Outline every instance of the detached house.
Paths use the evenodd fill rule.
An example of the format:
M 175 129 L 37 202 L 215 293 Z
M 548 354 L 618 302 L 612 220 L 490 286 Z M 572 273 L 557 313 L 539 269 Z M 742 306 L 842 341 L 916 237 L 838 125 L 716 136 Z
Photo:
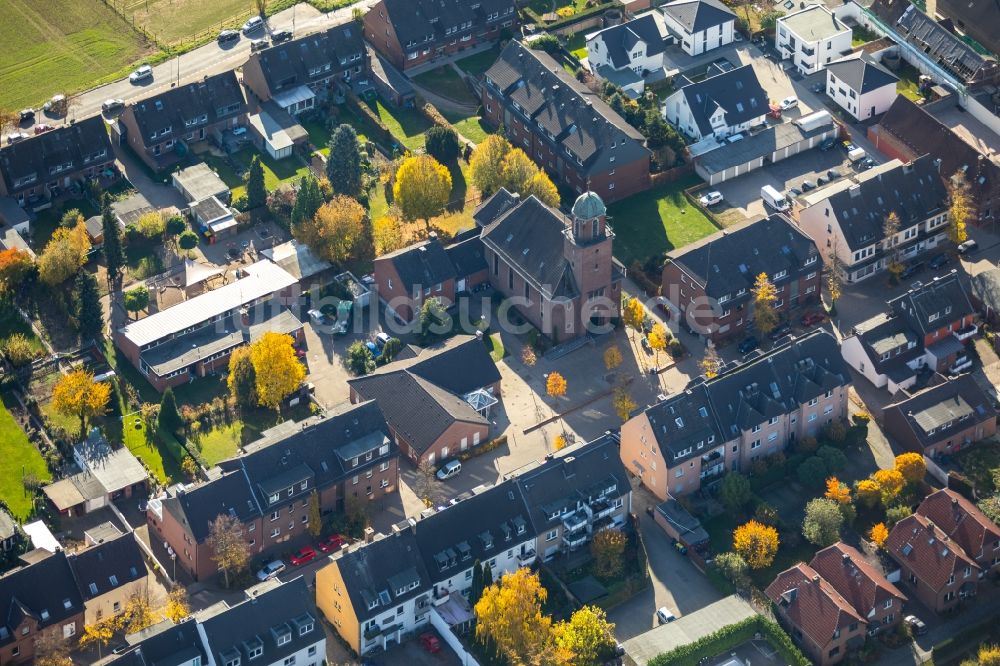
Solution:
M 193 144 L 211 140 L 220 145 L 222 133 L 246 122 L 247 108 L 242 89 L 234 71 L 228 71 L 128 104 L 119 119 L 125 140 L 139 158 L 155 172 L 167 169 L 188 155 Z
M 752 127 L 764 124 L 770 106 L 767 94 L 761 85 L 751 65 L 744 66 L 710 76 L 697 83 L 682 81 L 680 88 L 666 98 L 663 108 L 664 117 L 682 132 L 697 141 L 711 137 L 722 139 L 748 130 Z
M 620 454 L 624 466 L 661 500 L 694 492 L 730 471 L 748 470 L 753 461 L 779 453 L 802 437 L 815 436 L 823 425 L 846 418 L 850 375 L 840 356 L 837 341 L 825 331 L 817 330 L 774 349 L 768 353 L 707 380 L 697 379 L 683 391 L 650 407 L 622 424 Z
M 77 121 L 0 148 L 0 196 L 13 198 L 22 207 L 33 207 L 41 205 L 75 187 L 82 187 L 86 182 L 118 177 L 114 166 L 115 158 L 106 126 L 100 115 Z
M 363 22 L 365 37 L 370 44 L 381 53 L 398 69 L 406 70 L 473 47 L 497 43 L 505 33 L 511 34 L 518 20 L 514 0 L 479 0 L 472 4 L 465 0 L 380 0 L 364 15 Z
M 397 448 L 389 437 L 385 420 L 374 402 L 346 407 L 332 415 L 310 419 L 300 424 L 292 432 L 279 428 L 252 444 L 238 457 L 222 462 L 210 472 L 208 481 L 192 486 L 174 486 L 148 502 L 147 521 L 154 548 L 166 542 L 167 555 L 176 555 L 176 564 L 197 580 L 215 575 L 218 569 L 207 541 L 210 523 L 220 515 L 235 516 L 243 525 L 243 534 L 255 559 L 308 532 L 309 497 L 317 493 L 322 513 L 341 511 L 347 498 L 375 501 L 397 490 L 398 481 Z
M 664 52 L 673 39 L 669 33 L 663 15 L 658 12 L 652 11 L 638 16 L 631 20 L 587 35 L 587 59 L 591 70 L 598 76 L 616 83 L 629 95 L 637 97 L 643 93 L 647 76 L 662 73 Z
M 678 43 L 684 52 L 691 56 L 696 56 L 713 49 L 733 43 L 734 39 L 736 15 L 724 4 L 716 0 L 676 0 L 662 5 L 659 9 L 671 34 L 675 35 Z
M 858 282 L 884 270 L 894 255 L 903 263 L 940 247 L 947 243 L 947 193 L 938 170 L 938 163 L 932 156 L 927 155 L 906 163 L 894 160 L 798 197 L 798 224 L 815 242 L 824 254 L 835 251 L 842 264 L 846 282 Z M 884 238 L 885 220 L 894 212 L 899 221 L 899 231 L 892 239 Z
M 819 71 L 834 60 L 838 59 L 850 53 L 852 49 L 852 29 L 842 22 L 824 4 L 810 4 L 804 8 L 776 19 L 775 46 L 784 59 L 790 59 L 802 75 L 809 75 Z
M 486 72 L 482 92 L 483 117 L 491 124 L 502 129 L 512 144 L 523 149 L 557 184 L 562 184 L 579 194 L 592 191 L 608 202 L 616 201 L 649 188 L 650 151 L 645 147 L 645 137 L 629 124 L 597 95 L 567 72 L 550 56 L 542 51 L 532 49 L 512 40 L 502 51 L 496 63 Z
M 930 520 L 939 529 L 960 546 L 964 551 L 979 566 L 981 578 L 1000 569 L 1000 528 L 989 519 L 977 506 L 952 489 L 941 489 L 927 496 L 917 508 L 916 513 Z
M 912 289 L 887 303 L 889 310 L 857 325 L 842 341 L 842 352 L 844 360 L 877 387 L 887 387 L 892 394 L 915 384 L 918 373 L 937 372 L 955 375 L 968 370 L 973 364 L 965 349 L 966 342 L 977 333 L 976 313 L 955 270 L 946 275 L 934 278 L 931 282 Z
M 695 243 L 668 253 L 662 274 L 662 294 L 681 314 L 695 332 L 705 338 L 715 341 L 742 335 L 747 331 L 751 320 L 752 290 L 757 276 L 763 272 L 768 275 L 779 296 L 773 307 L 783 317 L 796 308 L 819 302 L 821 286 L 821 264 L 818 250 L 811 239 L 782 215 L 773 216 L 722 230 Z
M 896 86 L 898 77 L 866 54 L 858 53 L 833 61 L 826 66 L 826 94 L 838 105 L 858 121 L 863 121 L 887 111 L 897 97 Z

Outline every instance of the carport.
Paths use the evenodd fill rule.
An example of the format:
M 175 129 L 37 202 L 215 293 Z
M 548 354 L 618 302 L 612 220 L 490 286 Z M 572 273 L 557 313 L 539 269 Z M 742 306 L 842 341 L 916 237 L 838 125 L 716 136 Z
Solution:
M 836 137 L 839 128 L 833 123 L 805 132 L 797 124 L 789 122 L 775 125 L 734 143 L 727 143 L 699 155 L 694 158 L 696 172 L 711 185 L 716 185 L 772 163 L 780 161 L 804 151 L 819 146 L 827 137 Z

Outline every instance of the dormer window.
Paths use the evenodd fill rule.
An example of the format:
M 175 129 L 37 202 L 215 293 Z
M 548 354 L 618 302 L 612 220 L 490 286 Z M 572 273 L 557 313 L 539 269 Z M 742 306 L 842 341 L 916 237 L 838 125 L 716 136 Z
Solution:
M 278 493 L 274 493 L 269 496 L 269 503 L 272 504 L 277 503 L 280 499 L 280 494 Z
M 116 575 L 112 575 L 109 577 L 109 581 L 112 586 L 118 586 L 119 583 Z
M 376 609 L 378 605 L 378 601 L 377 599 L 373 599 L 368 602 L 368 609 L 371 610 Z
M 307 621 L 303 621 L 299 626 L 299 630 L 298 632 L 299 636 L 303 636 L 309 633 L 314 629 L 314 623 L 311 618 Z
M 225 666 L 240 666 L 241 662 L 240 656 L 236 655 L 226 659 Z
M 63 599 L 63 603 L 64 609 L 71 609 L 73 604 L 69 598 Z

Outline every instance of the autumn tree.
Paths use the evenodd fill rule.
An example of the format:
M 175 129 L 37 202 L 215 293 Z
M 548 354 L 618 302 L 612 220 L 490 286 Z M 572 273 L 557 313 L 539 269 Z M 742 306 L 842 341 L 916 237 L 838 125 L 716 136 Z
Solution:
M 121 613 L 116 618 L 116 628 L 126 634 L 132 634 L 143 630 L 159 622 L 148 587 L 143 587 L 133 592 L 123 604 Z
M 511 144 L 501 134 L 491 134 L 482 142 L 478 144 L 471 156 L 469 164 L 470 179 L 475 187 L 479 190 L 484 199 L 490 196 L 502 187 L 503 179 L 502 170 L 504 159 L 511 150 Z
M 512 148 L 504 158 L 501 167 L 501 177 L 503 186 L 513 193 L 523 193 L 529 180 L 538 172 L 538 168 L 535 164 L 521 148 Z
M 486 639 L 496 646 L 497 652 L 512 664 L 528 664 L 545 663 L 542 659 L 552 650 L 554 639 L 551 618 L 543 614 L 542 607 L 549 593 L 540 583 L 538 576 L 524 567 L 502 577 L 501 581 L 486 588 L 473 609 L 477 618 L 476 635 L 480 640 Z
M 715 345 L 710 341 L 707 342 L 705 354 L 699 364 L 702 371 L 708 380 L 717 376 L 722 367 L 723 363 L 721 358 L 716 350 Z
M 541 169 L 536 168 L 536 172 L 532 176 L 525 184 L 520 194 L 525 197 L 534 196 L 545 204 L 554 208 L 558 208 L 560 204 L 560 196 L 556 186 L 545 172 Z
M 888 507 L 899 494 L 905 485 L 905 480 L 901 472 L 895 469 L 888 470 L 884 469 L 880 469 L 875 472 L 872 477 L 879 487 L 883 504 Z
M 57 286 L 62 284 L 77 273 L 87 261 L 91 248 L 91 244 L 85 226 L 82 222 L 71 228 L 60 227 L 56 229 L 43 251 L 38 260 L 39 278 L 48 286 Z
M 827 255 L 826 278 L 826 282 L 827 294 L 830 300 L 830 305 L 829 314 L 832 316 L 836 315 L 836 303 L 841 298 L 844 279 L 844 265 L 839 253 L 840 246 L 839 239 L 835 239 Z
M 322 206 L 311 220 L 302 223 L 293 228 L 293 235 L 321 257 L 331 262 L 340 264 L 359 257 L 358 249 L 363 247 L 366 237 L 365 221 L 366 211 L 356 200 L 339 194 Z
M 609 622 L 603 609 L 593 606 L 583 606 L 572 614 L 569 620 L 557 624 L 554 628 L 556 645 L 571 655 L 570 662 L 573 666 L 602 666 L 615 656 L 616 641 L 614 637 L 614 624 Z
M 948 213 L 949 219 L 948 234 L 949 240 L 957 245 L 966 241 L 968 237 L 967 230 L 967 224 L 974 214 L 974 204 L 969 185 L 964 172 L 959 170 L 948 181 L 949 207 Z
M 256 390 L 259 404 L 278 411 L 283 400 L 299 387 L 307 372 L 297 357 L 294 345 L 294 339 L 289 335 L 266 331 L 250 348 L 250 356 L 254 369 Z
M 374 370 L 376 365 L 373 355 L 363 340 L 356 340 L 347 347 L 346 363 L 347 367 L 354 375 L 359 376 L 364 375 Z
M 777 552 L 779 544 L 778 532 L 774 527 L 761 524 L 754 519 L 734 529 L 733 539 L 734 549 L 747 563 L 749 567 L 755 570 L 765 568 L 771 565 Z
M 241 347 L 234 350 L 230 357 L 228 366 L 229 370 L 227 378 L 227 383 L 230 394 L 239 405 L 246 407 L 255 407 L 259 404 L 256 386 L 256 376 L 249 347 Z
M 135 228 L 138 233 L 149 239 L 155 239 L 160 237 L 164 234 L 166 227 L 166 221 L 163 215 L 158 211 L 150 211 L 141 215 L 135 223 Z
M 93 373 L 82 369 L 71 371 L 59 378 L 53 389 L 52 398 L 52 405 L 57 412 L 69 417 L 75 417 L 79 419 L 81 436 L 86 436 L 86 423 L 89 418 L 102 415 L 106 412 L 112 387 L 106 382 L 95 382 Z
M 428 155 L 419 155 L 405 159 L 396 174 L 393 190 L 394 202 L 398 207 L 404 219 L 408 221 L 423 220 L 428 230 L 430 229 L 430 219 L 443 213 L 449 200 L 452 187 L 452 178 L 447 168 Z
M 883 547 L 889 535 L 889 531 L 884 522 L 878 522 L 873 525 L 869 533 L 869 539 L 880 548 Z
M 603 357 L 603 361 L 605 366 L 608 371 L 614 370 L 620 366 L 623 361 L 623 358 L 620 349 L 615 345 L 613 345 L 604 350 Z
M 533 367 L 537 361 L 537 356 L 535 352 L 531 347 L 526 345 L 522 348 L 521 357 L 521 362 L 528 367 Z
M 24 281 L 34 268 L 34 260 L 29 252 L 16 248 L 0 250 L 0 292 L 7 293 L 13 292 L 22 285 Z
M 309 533 L 315 538 L 319 537 L 322 532 L 323 525 L 320 502 L 318 493 L 314 490 L 311 494 L 309 499 L 308 528 Z
M 567 437 L 563 434 L 558 434 L 553 440 L 552 448 L 556 451 L 560 451 L 564 449 L 568 444 Z
M 715 556 L 712 561 L 712 566 L 727 580 L 738 588 L 743 589 L 749 586 L 751 581 L 748 572 L 749 568 L 746 562 L 740 554 L 730 551 L 728 551 Z
M 90 340 L 95 341 L 100 340 L 104 326 L 104 314 L 100 299 L 97 281 L 94 275 L 87 271 L 80 271 L 77 276 L 75 287 L 75 313 L 81 342 Z
M 70 656 L 70 646 L 67 638 L 63 637 L 62 633 L 57 631 L 42 631 L 35 634 L 34 643 L 34 666 L 73 666 L 74 662 Z
M 565 379 L 560 373 L 553 371 L 548 376 L 546 379 L 546 390 L 549 397 L 558 398 L 565 396 L 567 389 L 567 383 Z
M 114 618 L 109 618 L 92 624 L 85 625 L 79 639 L 79 646 L 84 649 L 92 646 L 96 646 L 98 653 L 98 658 L 101 658 L 103 650 L 109 644 L 115 633 L 115 625 Z
M 834 500 L 823 498 L 816 498 L 807 503 L 805 516 L 802 527 L 802 532 L 807 541 L 821 547 L 825 547 L 831 545 L 840 539 L 840 530 L 844 521 L 844 517 L 840 510 L 840 505 Z
M 224 574 L 225 586 L 229 588 L 231 577 L 247 569 L 250 559 L 250 548 L 244 537 L 243 526 L 238 517 L 220 513 L 209 525 L 209 533 L 206 541 L 212 552 L 212 559 Z
M 614 578 L 622 573 L 624 566 L 624 553 L 628 541 L 626 535 L 620 530 L 612 528 L 604 528 L 595 533 L 590 548 L 593 561 L 593 572 L 598 576 L 604 578 Z
M 723 478 L 720 484 L 719 491 L 720 500 L 731 513 L 738 514 L 742 512 L 753 496 L 750 481 L 746 476 L 734 471 L 730 471 Z
M 362 164 L 357 135 L 353 127 L 347 124 L 341 124 L 332 132 L 329 144 L 330 151 L 326 166 L 326 174 L 334 193 L 351 197 L 357 197 L 362 191 Z
M 900 221 L 896 211 L 891 211 L 884 221 L 882 230 L 883 236 L 883 251 L 886 257 L 886 267 L 890 274 L 890 279 L 893 284 L 897 284 L 904 269 L 904 266 L 900 260 L 898 237 L 900 229 Z
M 267 201 L 267 191 L 265 185 L 265 178 L 263 166 L 258 155 L 255 154 L 252 158 L 246 177 L 246 193 L 249 210 L 255 210 L 264 207 Z
M 1000 666 L 1000 647 L 996 644 L 988 644 L 984 643 L 979 647 L 977 655 L 977 661 L 979 666 Z
M 643 331 L 643 325 L 646 316 L 644 307 L 640 301 L 633 297 L 626 298 L 622 305 L 622 320 L 625 326 L 639 332 Z
M 123 274 L 126 261 L 121 228 L 112 209 L 112 199 L 106 192 L 102 198 L 102 218 L 103 250 L 109 283 L 115 284 Z
M 834 501 L 841 505 L 851 503 L 851 498 L 850 489 L 835 476 L 831 476 L 826 481 L 826 490 L 824 497 Z
M 625 386 L 618 386 L 613 390 L 612 397 L 612 403 L 616 413 L 623 423 L 628 420 L 632 413 L 638 406 Z
M 372 233 L 375 257 L 381 256 L 395 251 L 405 246 L 406 241 L 401 222 L 396 216 L 390 214 L 377 218 L 372 224 Z
M 908 484 L 915 484 L 923 481 L 926 474 L 926 464 L 922 455 L 914 452 L 906 452 L 895 457 L 895 470 L 897 470 Z
M 881 490 L 878 483 L 872 479 L 864 479 L 857 482 L 855 486 L 855 491 L 857 499 L 862 505 L 870 509 L 876 506 L 881 500 Z
M 191 610 L 186 588 L 180 585 L 175 585 L 168 594 L 166 602 L 163 610 L 163 614 L 167 619 L 176 624 L 180 622 L 190 615 Z
M 670 340 L 670 335 L 667 331 L 666 327 L 661 323 L 657 322 L 652 327 L 647 337 L 647 340 L 650 346 L 656 353 L 656 358 L 658 363 L 660 353 L 666 350 Z
M 753 313 L 756 330 L 763 335 L 767 335 L 777 327 L 779 317 L 774 305 L 778 299 L 777 290 L 765 272 L 761 272 L 756 278 L 752 291 L 754 308 Z

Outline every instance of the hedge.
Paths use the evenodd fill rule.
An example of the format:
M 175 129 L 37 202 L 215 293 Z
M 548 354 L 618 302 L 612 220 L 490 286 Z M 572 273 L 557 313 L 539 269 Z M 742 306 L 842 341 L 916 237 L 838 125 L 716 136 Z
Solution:
M 982 642 L 989 642 L 990 638 L 989 628 L 1000 619 L 1000 614 L 988 618 L 977 624 L 966 628 L 934 645 L 932 651 L 933 664 L 947 664 L 952 661 L 956 661 L 968 651 L 977 647 Z
M 728 625 L 692 643 L 680 646 L 669 652 L 658 655 L 648 662 L 648 666 L 697 666 L 701 660 L 721 654 L 740 644 L 750 640 L 759 632 L 763 634 L 785 661 L 793 666 L 810 666 L 811 663 L 792 642 L 791 638 L 775 623 L 759 615 L 755 615 L 734 624 Z

